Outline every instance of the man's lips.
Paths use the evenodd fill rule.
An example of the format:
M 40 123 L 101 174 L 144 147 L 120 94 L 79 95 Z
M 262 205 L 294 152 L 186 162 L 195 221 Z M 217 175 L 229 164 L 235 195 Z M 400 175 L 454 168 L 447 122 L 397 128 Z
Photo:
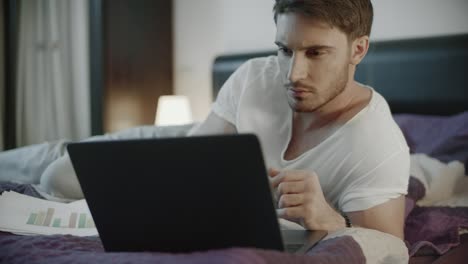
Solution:
M 297 88 L 288 88 L 288 90 L 293 96 L 297 97 L 301 97 L 310 92 L 309 90 Z

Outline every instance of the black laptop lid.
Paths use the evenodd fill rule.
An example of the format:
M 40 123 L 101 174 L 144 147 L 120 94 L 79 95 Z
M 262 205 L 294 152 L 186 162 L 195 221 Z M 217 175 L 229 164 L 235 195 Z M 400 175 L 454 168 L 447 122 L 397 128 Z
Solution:
M 91 142 L 69 144 L 68 149 L 75 170 L 94 219 L 105 249 L 109 251 L 154 251 L 181 252 L 233 247 L 252 247 L 282 250 L 283 246 L 259 143 L 255 135 L 229 135 L 220 136 Z

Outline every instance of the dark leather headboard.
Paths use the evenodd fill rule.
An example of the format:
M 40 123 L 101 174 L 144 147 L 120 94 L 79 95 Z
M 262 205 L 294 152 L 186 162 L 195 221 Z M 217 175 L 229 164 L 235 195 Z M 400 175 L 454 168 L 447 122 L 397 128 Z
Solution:
M 439 115 L 450 115 L 468 110 L 468 35 L 441 37 L 373 42 L 367 55 L 358 67 L 355 80 L 373 87 L 386 98 L 389 103 L 393 113 L 409 113 Z M 214 98 L 227 79 L 242 63 L 251 58 L 271 55 L 276 53 L 274 50 L 265 52 L 231 55 L 223 55 L 216 58 L 213 67 L 213 92 Z

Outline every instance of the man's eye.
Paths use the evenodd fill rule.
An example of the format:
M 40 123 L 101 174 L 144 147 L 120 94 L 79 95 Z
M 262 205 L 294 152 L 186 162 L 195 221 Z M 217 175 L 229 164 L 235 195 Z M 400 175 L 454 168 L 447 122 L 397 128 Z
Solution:
M 312 57 L 316 57 L 320 56 L 324 54 L 324 52 L 317 50 L 308 50 L 306 54 L 307 56 Z
M 282 47 L 281 46 L 278 50 L 283 54 L 287 56 L 291 56 L 292 55 L 292 51 L 286 48 Z

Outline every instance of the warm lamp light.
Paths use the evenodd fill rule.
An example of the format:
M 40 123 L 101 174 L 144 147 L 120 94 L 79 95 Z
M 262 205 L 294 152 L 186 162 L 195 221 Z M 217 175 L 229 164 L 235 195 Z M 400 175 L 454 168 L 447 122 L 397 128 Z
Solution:
M 169 96 L 160 96 L 158 102 L 155 120 L 155 125 L 159 126 L 178 125 L 188 124 L 193 122 L 192 115 L 188 98 L 185 96 L 181 96 L 171 95 Z

